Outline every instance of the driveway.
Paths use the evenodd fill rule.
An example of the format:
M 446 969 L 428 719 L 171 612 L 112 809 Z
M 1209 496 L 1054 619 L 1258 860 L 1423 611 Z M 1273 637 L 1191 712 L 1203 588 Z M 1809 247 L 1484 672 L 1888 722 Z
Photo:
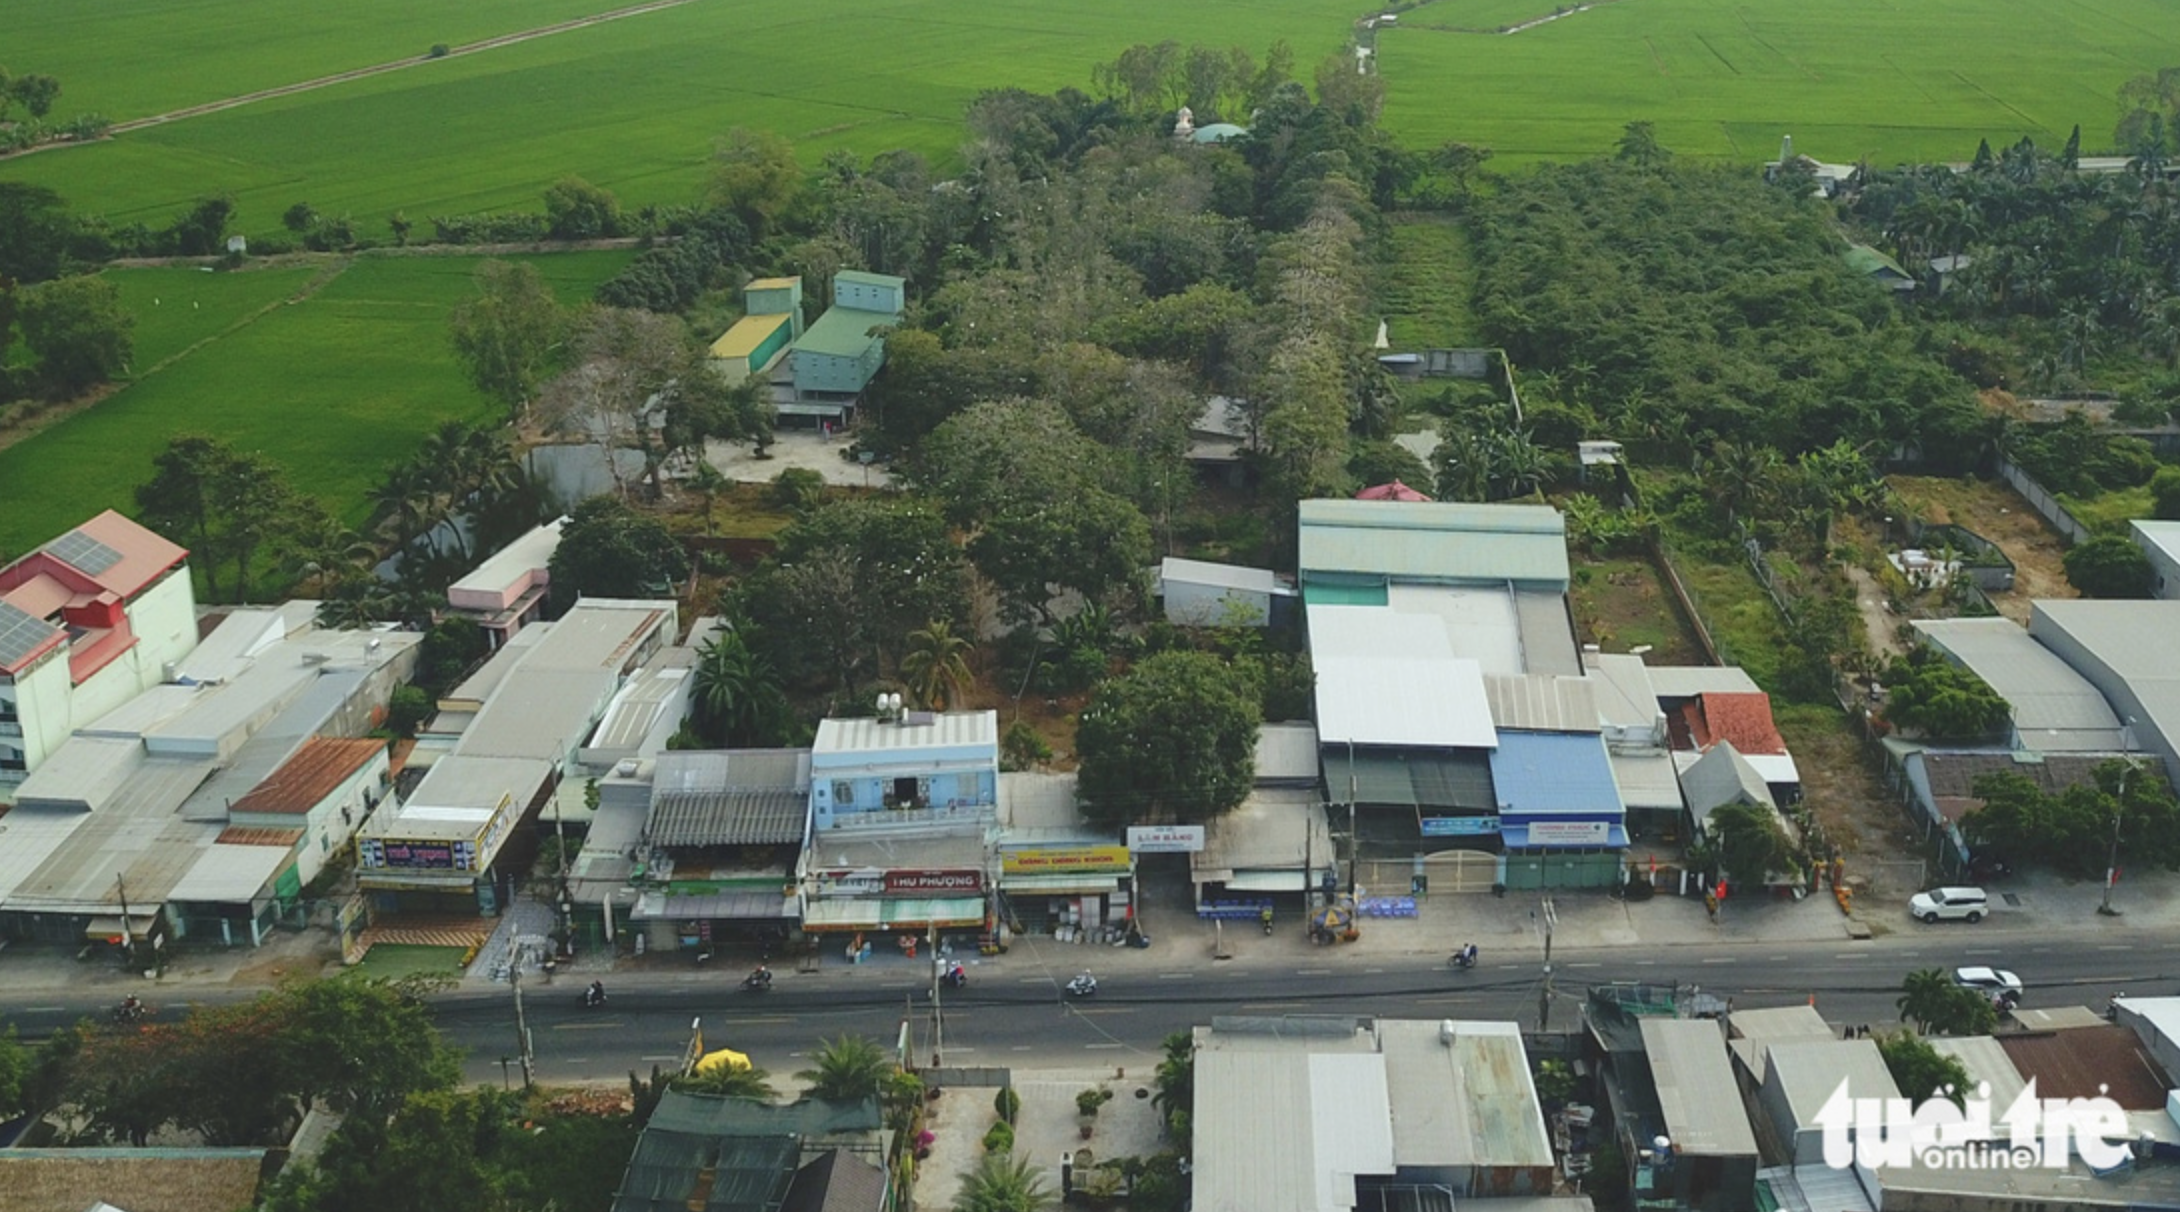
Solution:
M 890 473 L 882 466 L 865 467 L 841 457 L 850 440 L 843 434 L 828 436 L 810 430 L 779 430 L 766 458 L 756 458 L 747 443 L 730 443 L 714 440 L 706 444 L 706 455 L 711 464 L 730 480 L 743 483 L 770 483 L 784 470 L 791 467 L 817 471 L 830 485 L 881 488 L 895 487 Z

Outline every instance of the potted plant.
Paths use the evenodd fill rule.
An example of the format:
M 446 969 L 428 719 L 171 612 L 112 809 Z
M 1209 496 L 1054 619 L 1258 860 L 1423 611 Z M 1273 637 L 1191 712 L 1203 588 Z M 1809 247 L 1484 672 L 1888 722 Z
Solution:
M 1102 1106 L 1113 1098 L 1112 1090 L 1101 1087 L 1092 1087 L 1079 1092 L 1075 1099 L 1080 1119 L 1080 1133 L 1083 1140 L 1090 1139 L 1094 1131 L 1096 1119 Z

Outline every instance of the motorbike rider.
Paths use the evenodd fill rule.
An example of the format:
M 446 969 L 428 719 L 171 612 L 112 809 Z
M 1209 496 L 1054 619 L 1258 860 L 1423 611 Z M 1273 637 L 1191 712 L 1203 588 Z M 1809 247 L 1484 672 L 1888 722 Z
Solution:
M 606 992 L 601 980 L 594 980 L 585 992 L 585 1005 L 594 1006 L 603 1004 L 606 999 Z
M 1273 921 L 1274 913 L 1272 907 L 1265 905 L 1260 912 L 1260 918 L 1265 934 L 1270 935 L 1273 931 Z
M 759 988 L 768 988 L 772 982 L 772 973 L 766 965 L 761 963 L 745 978 L 745 984 Z

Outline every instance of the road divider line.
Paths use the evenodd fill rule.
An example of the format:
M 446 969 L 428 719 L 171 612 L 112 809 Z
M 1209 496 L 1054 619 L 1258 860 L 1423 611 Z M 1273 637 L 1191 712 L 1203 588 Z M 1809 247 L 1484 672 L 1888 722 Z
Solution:
M 1835 953 L 1830 958 L 1836 961 L 1842 961 L 1865 960 L 1873 957 L 1871 952 L 1849 952 L 1847 953 Z M 1791 961 L 1793 957 L 1776 957 Z
M 1093 1043 L 1084 1045 L 1087 1050 L 1114 1050 L 1125 1046 L 1120 1043 L 1115 1042 L 1111 1043 Z
M 1328 976 L 1332 974 L 1332 970 L 1327 968 L 1313 968 L 1311 969 L 1301 969 L 1296 971 L 1296 975 L 1307 977 Z
M 1600 962 L 1593 962 L 1571 963 L 1565 966 L 1574 969 L 1593 969 L 1602 967 L 1604 963 Z
M 638 1058 L 643 1061 L 654 1062 L 679 1061 L 683 1058 L 679 1055 L 663 1055 L 646 1055 Z
M 1165 980 L 1188 979 L 1192 979 L 1196 974 L 1192 972 L 1169 972 L 1159 974 L 1159 979 Z
M 1738 962 L 1738 957 L 1708 957 L 1700 960 L 1700 963 L 1707 965 L 1717 965 L 1732 964 Z
M 623 1028 L 626 1024 L 617 1022 L 591 1022 L 554 1024 L 551 1029 L 556 1030 L 610 1030 Z

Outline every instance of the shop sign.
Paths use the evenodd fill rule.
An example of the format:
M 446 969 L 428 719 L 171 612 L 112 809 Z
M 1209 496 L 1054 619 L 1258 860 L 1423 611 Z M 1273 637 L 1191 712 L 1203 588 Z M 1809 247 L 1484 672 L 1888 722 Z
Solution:
M 1420 822 L 1420 834 L 1427 837 L 1486 836 L 1499 833 L 1501 828 L 1500 818 L 1496 816 L 1460 816 L 1456 817 L 1423 817 Z
M 984 883 L 982 872 L 972 869 L 920 871 L 889 871 L 885 873 L 883 889 L 886 895 L 925 897 L 982 892 Z
M 881 896 L 885 892 L 887 885 L 887 873 L 875 868 L 821 872 L 816 875 L 817 890 L 820 896 L 843 897 Z
M 363 867 L 370 868 L 445 870 L 472 870 L 475 863 L 475 851 L 473 842 L 424 842 L 372 839 L 361 842 L 360 851 Z
M 1530 845 L 1539 846 L 1604 845 L 1610 838 L 1610 824 L 1606 822 L 1560 821 L 1532 821 L 1527 826 Z
M 1129 847 L 1120 845 L 1061 849 L 1036 849 L 1009 851 L 1002 856 L 1004 874 L 1043 874 L 1101 872 L 1124 872 L 1130 869 Z
M 1194 853 L 1204 850 L 1206 838 L 1206 826 L 1198 825 L 1139 826 L 1127 828 L 1127 849 L 1134 853 Z

